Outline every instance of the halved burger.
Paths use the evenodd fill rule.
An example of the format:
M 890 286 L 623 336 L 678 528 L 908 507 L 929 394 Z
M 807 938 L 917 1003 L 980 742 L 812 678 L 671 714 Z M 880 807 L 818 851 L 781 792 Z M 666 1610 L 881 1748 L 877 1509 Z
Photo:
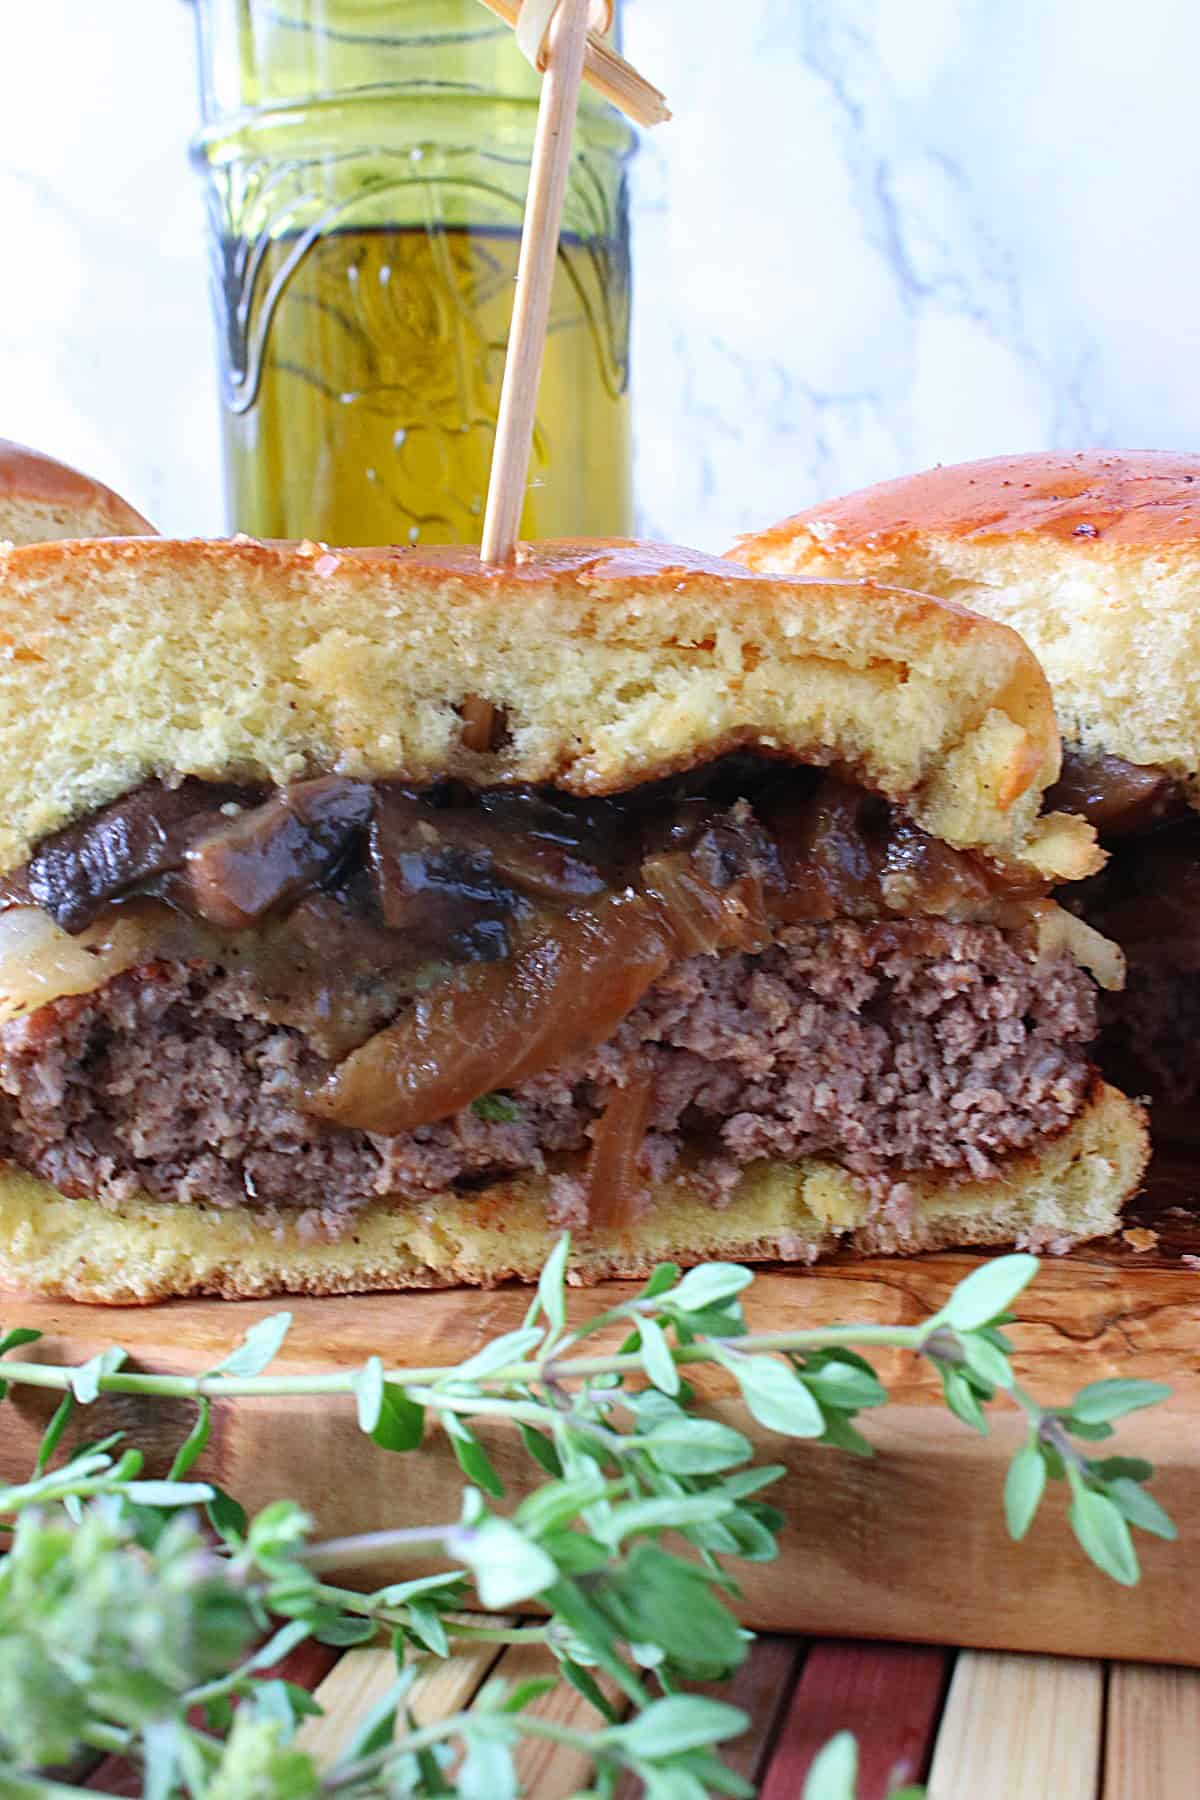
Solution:
M 1094 872 L 1101 861 L 1086 820 L 1042 812 L 1060 752 L 1046 679 L 1014 632 L 935 599 L 872 587 L 764 577 L 680 550 L 620 542 L 529 546 L 507 567 L 484 567 L 465 549 L 374 552 L 148 539 L 27 547 L 0 559 L 0 872 L 0 1276 L 47 1293 L 114 1302 L 182 1294 L 358 1291 L 535 1277 L 561 1226 L 573 1226 L 576 1278 L 642 1274 L 660 1258 L 812 1258 L 843 1241 L 873 1252 L 1014 1241 L 1059 1247 L 1110 1230 L 1146 1159 L 1141 1113 L 1091 1068 L 1096 983 L 1120 981 L 1120 955 L 1048 896 L 1052 885 Z
M 1046 804 L 1089 818 L 1110 855 L 1103 873 L 1060 899 L 1123 948 L 1129 964 L 1126 988 L 1102 1001 L 1098 1061 L 1114 1080 L 1153 1100 L 1156 1136 L 1195 1135 L 1200 1094 L 1200 458 L 1178 453 L 1088 451 L 1071 454 L 1038 453 L 937 468 L 822 504 L 740 543 L 734 553 L 757 569 L 915 585 L 1012 625 L 1035 650 L 1050 680 L 1065 744 L 1063 773 Z
M 0 439 L 0 541 L 18 545 L 62 539 L 153 533 L 154 528 L 113 490 L 72 468 L 41 453 L 5 439 Z

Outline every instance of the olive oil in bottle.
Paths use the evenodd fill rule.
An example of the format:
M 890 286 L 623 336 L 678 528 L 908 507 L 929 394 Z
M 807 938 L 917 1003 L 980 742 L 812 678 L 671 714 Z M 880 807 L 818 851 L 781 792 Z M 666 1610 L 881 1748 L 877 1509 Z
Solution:
M 227 490 L 231 527 L 260 536 L 317 538 L 340 543 L 478 542 L 490 467 L 537 99 L 537 83 L 505 28 L 473 0 L 198 0 L 205 122 L 195 153 L 208 178 L 217 311 L 221 337 Z M 628 384 L 629 262 L 624 167 L 632 136 L 620 117 L 587 96 L 582 101 L 553 294 L 522 534 L 527 537 L 629 533 L 632 521 Z
M 243 410 L 227 409 L 225 428 L 231 499 L 238 529 L 267 537 L 308 536 L 355 543 L 473 541 L 481 532 L 519 240 L 514 232 L 377 228 L 333 231 L 310 245 L 285 283 L 275 309 L 253 398 Z M 589 252 L 578 241 L 564 243 L 539 392 L 538 419 L 522 533 L 529 537 L 626 531 L 628 520 L 628 401 L 622 370 L 605 353 L 612 322 L 590 310 L 605 299 L 572 277 Z M 294 241 L 281 237 L 265 254 L 258 279 L 268 284 L 295 251 Z

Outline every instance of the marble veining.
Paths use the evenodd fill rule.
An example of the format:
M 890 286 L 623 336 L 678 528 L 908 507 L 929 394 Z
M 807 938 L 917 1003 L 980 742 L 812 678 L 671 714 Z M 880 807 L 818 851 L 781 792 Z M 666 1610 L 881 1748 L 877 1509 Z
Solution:
M 678 311 L 638 304 L 637 367 L 656 369 L 656 406 L 640 415 L 641 490 L 650 526 L 698 538 L 725 535 L 833 492 L 932 462 L 1004 449 L 1111 441 L 1114 426 L 1105 403 L 1102 363 L 1120 349 L 1083 320 L 1066 332 L 1051 268 L 1029 246 L 1024 194 L 1008 209 L 994 204 L 982 157 L 1005 154 L 1004 136 L 986 140 L 944 102 L 947 90 L 988 84 L 988 13 L 1023 14 L 1035 55 L 1039 9 L 1011 0 L 1002 5 L 888 5 L 885 0 L 763 0 L 739 7 L 729 55 L 717 58 L 695 30 L 681 44 L 653 0 L 630 0 L 630 47 L 650 67 L 684 48 L 683 66 L 672 71 L 672 95 L 683 115 L 674 144 L 660 138 L 639 210 L 639 295 L 666 284 L 671 266 L 691 266 L 686 305 Z M 646 187 L 660 230 L 647 231 Z M 1061 153 L 1069 149 L 1071 117 L 1064 111 Z M 1150 420 L 1134 436 L 1157 435 Z
M 821 496 L 937 461 L 1031 447 L 1118 443 L 1195 447 L 1200 436 L 1191 111 L 1200 13 L 1168 0 L 845 0 L 625 0 L 627 49 L 671 98 L 676 122 L 646 139 L 634 166 L 636 475 L 644 530 L 707 548 Z M 0 310 L 0 434 L 27 438 L 101 473 L 169 531 L 223 528 L 213 347 L 207 301 L 201 192 L 184 153 L 195 110 L 190 16 L 183 0 L 42 0 L 7 17 L 0 85 L 0 199 L 6 223 Z

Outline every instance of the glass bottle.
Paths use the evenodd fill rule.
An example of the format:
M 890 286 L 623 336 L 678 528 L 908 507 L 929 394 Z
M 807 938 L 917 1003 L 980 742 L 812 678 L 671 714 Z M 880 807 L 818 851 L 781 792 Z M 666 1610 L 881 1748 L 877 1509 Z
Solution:
M 257 536 L 314 538 L 343 543 L 479 541 L 538 95 L 538 79 L 518 52 L 511 30 L 475 0 L 196 0 L 203 123 L 192 152 L 206 178 L 221 360 L 227 495 L 231 527 Z M 581 100 L 539 399 L 522 536 L 628 534 L 632 520 L 628 370 L 630 283 L 625 167 L 634 139 L 628 124 L 585 87 Z

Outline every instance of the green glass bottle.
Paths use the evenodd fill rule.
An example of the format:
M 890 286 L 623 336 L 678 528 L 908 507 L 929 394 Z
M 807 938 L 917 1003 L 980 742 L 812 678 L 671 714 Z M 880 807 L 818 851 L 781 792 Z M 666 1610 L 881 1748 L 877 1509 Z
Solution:
M 538 79 L 517 51 L 512 32 L 475 0 L 196 0 L 203 121 L 193 152 L 206 177 L 221 357 L 228 508 L 232 528 L 260 536 L 316 538 L 340 543 L 478 542 L 490 464 L 538 93 Z M 522 535 L 627 535 L 632 525 L 628 359 L 630 287 L 625 168 L 634 137 L 624 120 L 584 87 L 548 332 Z

